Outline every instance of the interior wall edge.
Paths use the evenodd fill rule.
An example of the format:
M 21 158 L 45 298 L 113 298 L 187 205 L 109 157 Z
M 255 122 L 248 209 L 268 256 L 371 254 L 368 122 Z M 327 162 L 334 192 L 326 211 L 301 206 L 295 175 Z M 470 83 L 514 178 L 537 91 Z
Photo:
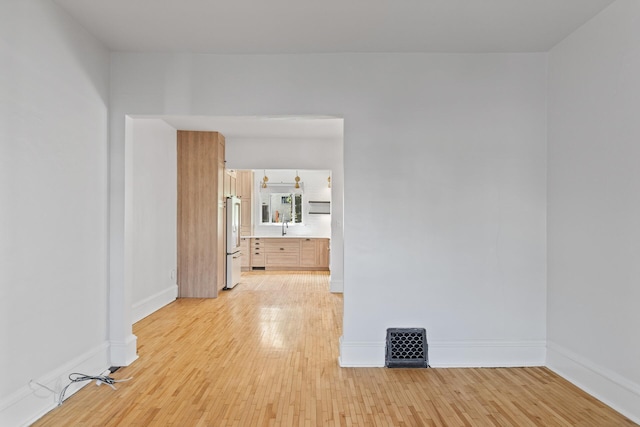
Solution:
M 177 299 L 178 293 L 178 285 L 173 285 L 137 303 L 133 304 L 132 309 L 132 316 L 133 324 L 144 318 L 164 307 Z
M 640 425 L 640 385 L 628 380 L 608 368 L 599 365 L 549 340 L 547 346 L 547 358 L 546 367 L 589 394 Z
M 335 293 L 343 293 L 344 289 L 344 280 L 340 279 L 341 280 L 336 279 L 332 279 L 330 282 L 330 292 Z
M 428 341 L 428 355 L 430 367 L 439 368 L 481 368 L 512 367 L 537 367 L 544 366 L 546 358 L 546 342 L 542 340 L 520 341 L 489 340 L 485 341 L 471 340 L 464 340 L 460 341 Z M 340 339 L 340 367 L 381 367 L 385 365 L 385 342 L 351 342 Z
M 57 395 L 34 383 L 28 383 L 0 402 L 0 426 L 28 426 L 56 407 L 60 392 L 64 386 L 69 383 L 68 374 L 75 372 L 90 375 L 98 375 L 105 371 L 110 365 L 109 360 L 109 341 L 104 342 L 40 378 L 33 378 L 32 381 L 42 384 L 56 391 Z M 72 395 L 86 385 L 93 382 L 73 383 L 65 393 L 65 399 Z

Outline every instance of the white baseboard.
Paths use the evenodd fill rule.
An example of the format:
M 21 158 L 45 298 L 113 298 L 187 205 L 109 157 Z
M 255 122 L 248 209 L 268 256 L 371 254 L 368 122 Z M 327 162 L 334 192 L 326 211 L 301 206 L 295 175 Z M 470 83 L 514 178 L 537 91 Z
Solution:
M 544 366 L 546 354 L 546 341 L 442 341 L 440 342 L 428 342 L 428 354 L 430 367 L 505 367 Z M 385 363 L 385 342 L 346 342 L 340 337 L 340 367 L 383 367 Z
M 385 342 L 345 342 L 342 336 L 340 339 L 340 350 L 339 365 L 342 367 L 384 367 L 385 363 Z
M 176 300 L 178 293 L 178 285 L 173 285 L 139 302 L 132 305 L 132 319 L 133 323 L 137 322 L 163 307 Z
M 137 353 L 137 337 L 131 333 L 124 341 L 110 341 L 110 356 L 111 366 L 128 366 L 138 358 Z
M 519 367 L 544 366 L 546 355 L 546 341 L 435 341 L 429 343 L 429 364 L 433 367 L 446 367 L 450 368 L 457 367 Z
M 344 285 L 344 280 L 332 279 L 330 281 L 330 292 L 335 293 L 343 293 Z
M 0 402 L 0 426 L 28 426 L 56 407 L 61 391 L 69 382 L 68 375 L 75 372 L 91 375 L 99 375 L 109 368 L 109 343 L 105 342 L 74 359 L 42 377 L 36 378 Z M 92 382 L 73 383 L 65 392 L 65 400 L 84 386 Z M 48 390 L 34 383 L 36 382 L 42 384 L 55 391 L 55 394 Z
M 552 342 L 547 342 L 547 367 L 575 385 L 633 421 L 640 424 L 640 385 L 631 381 L 612 371 L 568 350 L 561 346 Z

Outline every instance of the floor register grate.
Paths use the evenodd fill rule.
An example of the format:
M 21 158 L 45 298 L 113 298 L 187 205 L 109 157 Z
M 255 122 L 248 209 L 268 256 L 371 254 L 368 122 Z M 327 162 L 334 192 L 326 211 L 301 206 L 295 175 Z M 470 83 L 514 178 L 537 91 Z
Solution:
M 389 368 L 428 368 L 428 346 L 426 336 L 426 330 L 423 328 L 387 328 L 386 349 L 385 366 Z

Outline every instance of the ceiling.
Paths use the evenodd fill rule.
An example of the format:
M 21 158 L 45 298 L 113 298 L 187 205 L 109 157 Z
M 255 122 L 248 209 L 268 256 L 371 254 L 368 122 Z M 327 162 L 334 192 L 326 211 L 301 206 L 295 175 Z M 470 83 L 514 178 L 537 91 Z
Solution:
M 548 50 L 611 3 L 614 0 L 324 0 L 320 1 L 286 0 L 52 0 L 68 11 L 73 17 L 114 51 L 144 52 L 186 52 L 232 54 L 273 54 L 367 52 L 542 52 Z
M 307 138 L 311 139 L 320 138 L 343 138 L 343 119 L 329 116 L 161 116 L 160 118 L 173 127 L 180 130 L 209 131 L 215 130 L 223 134 L 227 138 Z M 135 118 L 145 118 L 142 116 L 131 116 Z

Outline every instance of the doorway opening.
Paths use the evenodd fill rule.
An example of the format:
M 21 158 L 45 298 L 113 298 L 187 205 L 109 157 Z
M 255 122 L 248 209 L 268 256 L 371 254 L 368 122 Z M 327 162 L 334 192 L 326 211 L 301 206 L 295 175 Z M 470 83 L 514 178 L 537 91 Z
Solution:
M 253 170 L 258 180 L 266 169 L 271 172 L 274 184 L 278 181 L 296 183 L 295 177 L 299 177 L 303 187 L 308 187 L 312 174 L 322 174 L 328 197 L 306 192 L 308 198 L 302 197 L 300 209 L 302 215 L 301 224 L 291 225 L 291 217 L 285 229 L 288 237 L 330 237 L 331 292 L 339 293 L 343 292 L 343 182 L 344 178 L 343 155 L 343 119 L 332 116 L 267 116 L 235 117 L 153 116 L 129 116 L 127 120 L 125 146 L 125 290 L 131 294 L 131 307 L 124 307 L 125 311 L 130 309 L 133 323 L 174 300 L 177 295 L 177 271 L 175 229 L 176 171 L 175 166 L 176 136 L 177 130 L 216 131 L 224 135 L 226 140 L 225 167 L 229 170 Z M 330 201 L 330 215 L 310 213 L 314 211 L 308 201 L 323 202 Z M 329 236 L 311 236 L 310 227 L 311 222 L 326 223 Z M 270 216 L 270 232 L 281 233 L 282 223 Z M 280 180 L 276 178 L 276 171 L 296 171 L 296 175 Z M 315 204 L 315 209 L 324 208 Z

